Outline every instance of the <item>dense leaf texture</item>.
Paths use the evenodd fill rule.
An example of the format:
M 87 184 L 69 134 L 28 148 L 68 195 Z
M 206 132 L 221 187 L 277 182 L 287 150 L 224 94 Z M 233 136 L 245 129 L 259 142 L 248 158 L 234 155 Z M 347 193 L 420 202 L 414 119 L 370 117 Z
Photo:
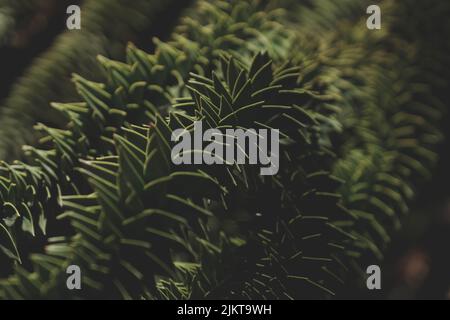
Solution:
M 74 76 L 75 87 L 83 102 L 51 104 L 69 120 L 65 130 L 41 123 L 36 127 L 43 137 L 40 145 L 26 146 L 26 162 L 2 163 L 0 181 L 2 216 L 0 223 L 0 262 L 5 274 L 0 283 L 0 298 L 58 298 L 197 299 L 207 298 L 282 299 L 338 297 L 345 285 L 358 285 L 357 273 L 369 262 L 379 261 L 421 181 L 428 177 L 437 157 L 435 150 L 442 137 L 437 125 L 445 108 L 436 91 L 445 74 L 443 57 L 435 56 L 432 64 L 421 64 L 419 50 L 426 50 L 426 38 L 405 45 L 408 31 L 392 17 L 403 13 L 405 6 L 385 0 L 383 32 L 366 31 L 360 14 L 364 1 L 321 1 L 299 4 L 295 1 L 199 1 L 188 11 L 169 42 L 155 40 L 156 52 L 150 55 L 129 44 L 125 63 L 99 56 L 98 62 L 105 72 L 104 84 Z M 280 170 L 276 176 L 262 176 L 254 165 L 203 166 L 174 166 L 170 159 L 172 131 L 181 128 L 192 130 L 194 121 L 203 121 L 204 128 L 273 128 L 281 130 Z M 67 291 L 65 269 L 75 263 L 83 270 L 83 291 Z M 44 252 L 36 253 L 26 245 L 38 238 L 46 244 Z

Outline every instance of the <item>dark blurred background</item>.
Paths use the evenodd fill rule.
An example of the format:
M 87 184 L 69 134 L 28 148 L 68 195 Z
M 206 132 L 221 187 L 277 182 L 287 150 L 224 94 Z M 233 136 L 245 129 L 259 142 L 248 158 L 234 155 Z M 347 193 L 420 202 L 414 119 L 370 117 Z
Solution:
M 419 196 L 411 206 L 411 213 L 403 220 L 403 229 L 395 235 L 386 256 L 382 271 L 384 271 L 384 284 L 382 296 L 386 298 L 397 299 L 450 299 L 450 165 L 450 130 L 450 126 L 446 124 L 446 141 L 441 147 L 439 164 L 435 170 L 433 177 L 420 191 Z
M 16 17 L 8 17 L 16 24 L 9 29 L 5 26 L 4 31 L 0 33 L 0 71 L 0 99 L 3 99 L 8 93 L 16 78 L 20 76 L 33 59 L 41 53 L 51 45 L 54 39 L 65 27 L 67 15 L 66 14 L 66 9 L 69 4 L 80 4 L 81 0 L 47 0 L 43 1 L 39 1 L 38 11 L 34 5 L 30 5 L 30 10 L 21 13 L 21 15 Z M 5 16 L 11 13 L 7 12 L 2 12 Z

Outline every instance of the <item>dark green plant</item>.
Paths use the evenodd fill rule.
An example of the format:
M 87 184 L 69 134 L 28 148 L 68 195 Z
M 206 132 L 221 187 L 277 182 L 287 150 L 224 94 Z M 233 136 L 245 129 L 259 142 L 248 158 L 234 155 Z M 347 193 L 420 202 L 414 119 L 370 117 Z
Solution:
M 165 31 L 161 26 L 161 17 L 176 18 L 166 14 L 169 8 L 174 7 L 174 1 L 157 1 L 137 0 L 130 6 L 129 1 L 121 0 L 89 0 L 82 3 L 82 31 L 66 31 L 59 35 L 50 49 L 40 56 L 25 73 L 23 77 L 16 82 L 7 98 L 0 107 L 0 119 L 1 135 L 5 138 L 0 141 L 1 158 L 10 160 L 20 158 L 20 145 L 37 142 L 36 136 L 28 129 L 38 121 L 53 125 L 61 123 L 62 119 L 59 114 L 48 107 L 50 101 L 73 101 L 76 97 L 76 93 L 72 86 L 68 85 L 72 73 L 76 72 L 90 77 L 95 77 L 101 72 L 94 58 L 99 54 L 107 55 L 115 59 L 122 59 L 127 40 L 142 41 L 140 37 L 144 32 L 146 42 L 150 42 L 153 30 Z M 19 16 L 36 9 L 38 1 L 33 0 L 18 1 L 3 3 L 6 13 L 14 12 Z M 178 4 L 173 10 L 175 15 L 178 8 L 183 6 Z M 184 6 L 190 3 L 186 0 Z M 15 21 L 11 16 L 11 21 Z
M 7 266 L 6 276 L 0 283 L 0 298 L 82 298 L 171 299 L 237 298 L 292 299 L 340 296 L 346 285 L 362 285 L 351 277 L 369 263 L 380 260 L 393 232 L 400 227 L 401 218 L 422 181 L 428 177 L 437 158 L 436 147 L 442 138 L 438 125 L 443 113 L 443 103 L 433 92 L 433 83 L 421 75 L 441 77 L 436 68 L 418 64 L 422 56 L 412 50 L 421 44 L 406 44 L 394 18 L 404 7 L 385 0 L 384 15 L 387 21 L 382 32 L 374 33 L 364 28 L 364 19 L 357 19 L 360 2 L 346 0 L 342 7 L 331 1 L 297 4 L 292 1 L 199 1 L 187 14 L 169 42 L 155 40 L 156 51 L 150 55 L 129 44 L 125 63 L 99 57 L 99 65 L 104 69 L 105 83 L 96 83 L 74 75 L 76 88 L 83 103 L 56 103 L 52 106 L 68 119 L 67 128 L 59 129 L 43 124 L 37 126 L 43 137 L 40 146 L 25 146 L 26 163 L 3 164 L 0 183 L 3 208 L 0 233 L 1 263 Z M 175 166 L 170 161 L 171 133 L 178 128 L 192 129 L 193 122 L 199 119 L 209 128 L 277 128 L 281 133 L 280 173 L 266 178 L 253 166 Z M 65 269 L 74 263 L 83 269 L 83 291 L 67 291 Z M 27 246 L 37 233 L 46 246 L 36 253 Z M 329 31 L 330 23 L 344 20 L 348 21 Z M 326 17 L 320 14 L 325 8 L 330 9 Z M 66 232 L 57 232 L 62 224 Z

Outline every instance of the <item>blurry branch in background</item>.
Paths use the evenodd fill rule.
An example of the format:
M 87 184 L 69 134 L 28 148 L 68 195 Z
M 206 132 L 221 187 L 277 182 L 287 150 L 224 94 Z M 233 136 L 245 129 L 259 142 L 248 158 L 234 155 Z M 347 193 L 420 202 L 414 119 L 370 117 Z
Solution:
M 38 54 L 49 47 L 51 43 L 64 26 L 65 13 L 65 7 L 70 3 L 75 3 L 79 4 L 80 0 L 62 0 L 58 1 L 54 0 L 0 0 L 0 68 L 2 72 L 0 75 L 0 101 L 6 96 L 15 80 L 24 70 Z
M 95 61 L 96 55 L 101 54 L 118 59 L 122 58 L 127 41 L 133 41 L 138 44 L 145 43 L 148 47 L 153 36 L 167 34 L 180 12 L 191 1 L 180 1 L 134 0 L 131 6 L 129 1 L 121 0 L 87 0 L 82 2 L 82 31 L 63 31 L 52 43 L 48 50 L 33 61 L 31 65 L 19 80 L 15 82 L 8 95 L 0 105 L 0 159 L 10 159 L 20 156 L 21 145 L 28 143 L 34 144 L 37 137 L 29 130 L 37 121 L 55 125 L 63 123 L 61 116 L 49 107 L 49 101 L 69 101 L 77 97 L 69 81 L 72 73 L 77 73 L 95 78 L 100 71 Z M 1 20 L 0 25 L 5 25 L 2 37 L 10 46 L 2 49 L 1 62 L 11 66 L 11 55 L 16 55 L 19 47 L 25 47 L 35 40 L 32 34 L 45 27 L 46 23 L 52 12 L 58 12 L 58 18 L 66 17 L 65 9 L 59 1 L 27 1 L 25 7 L 8 0 L 2 7 L 2 16 L 7 17 Z M 23 62 L 24 66 L 29 64 L 30 58 L 27 52 L 21 51 L 24 55 Z M 6 79 L 2 79 L 2 83 L 8 84 L 12 79 L 5 74 Z M 19 13 L 14 11 L 15 8 L 25 8 L 24 12 Z M 66 24 L 59 22 L 59 30 Z M 13 74 L 13 70 L 7 74 Z

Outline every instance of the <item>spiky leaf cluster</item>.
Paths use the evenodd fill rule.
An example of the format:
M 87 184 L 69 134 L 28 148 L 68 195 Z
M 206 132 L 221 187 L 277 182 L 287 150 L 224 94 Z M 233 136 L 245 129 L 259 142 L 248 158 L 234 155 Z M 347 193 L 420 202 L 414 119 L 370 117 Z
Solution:
M 147 54 L 130 44 L 125 63 L 100 57 L 99 62 L 105 72 L 105 83 L 93 82 L 75 75 L 76 88 L 84 102 L 52 104 L 70 120 L 65 130 L 41 124 L 37 128 L 44 133 L 41 146 L 26 147 L 27 163 L 2 164 L 3 229 L 1 246 L 7 264 L 14 267 L 13 275 L 0 281 L 0 296 L 4 298 L 137 298 L 156 299 L 240 298 L 291 299 L 334 296 L 352 281 L 352 275 L 368 263 L 380 259 L 420 183 L 428 176 L 437 158 L 435 150 L 441 139 L 438 123 L 442 116 L 443 104 L 433 90 L 444 76 L 437 66 L 420 63 L 421 56 L 412 49 L 425 50 L 422 43 L 405 45 L 403 38 L 405 32 L 394 19 L 405 7 L 384 1 L 386 24 L 383 32 L 373 34 L 362 27 L 357 12 L 361 4 L 348 0 L 341 6 L 326 0 L 313 4 L 299 5 L 284 1 L 265 3 L 258 1 L 200 1 L 182 22 L 169 42 L 156 41 L 155 54 Z M 206 166 L 198 165 L 174 166 L 170 160 L 172 131 L 181 128 L 193 130 L 194 121 L 202 121 L 205 128 L 276 128 L 281 132 L 280 170 L 276 176 L 260 176 L 258 167 L 247 165 Z M 44 253 L 23 255 L 32 262 L 20 265 L 23 239 L 64 221 L 71 225 L 71 231 L 58 233 L 52 227 Z M 74 263 L 83 269 L 83 291 L 67 291 L 65 269 Z M 329 30 L 330 24 L 344 17 L 348 23 Z M 325 8 L 330 9 L 326 19 L 320 14 Z M 289 13 L 276 5 L 289 6 Z

